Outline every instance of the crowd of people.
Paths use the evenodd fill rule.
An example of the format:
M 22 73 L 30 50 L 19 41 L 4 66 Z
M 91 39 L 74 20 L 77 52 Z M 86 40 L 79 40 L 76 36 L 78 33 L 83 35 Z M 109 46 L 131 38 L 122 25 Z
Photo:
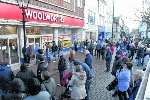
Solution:
M 107 72 L 111 71 L 111 73 L 114 77 L 114 80 L 106 87 L 108 91 L 112 90 L 116 91 L 112 95 L 113 97 L 117 95 L 118 95 L 119 99 L 120 100 L 135 100 L 136 95 L 141 83 L 143 74 L 143 70 L 137 70 L 133 72 L 133 65 L 135 65 L 141 68 L 141 69 L 145 69 L 144 63 L 145 61 L 145 59 L 148 55 L 150 58 L 150 49 L 149 51 L 150 45 L 148 44 L 143 44 L 139 41 L 140 42 L 133 42 L 133 40 L 125 39 L 121 39 L 116 43 L 114 43 L 109 41 L 103 42 L 105 41 L 98 41 L 94 43 L 95 42 L 91 41 L 90 42 L 86 40 L 83 44 L 84 44 L 83 48 L 85 48 L 89 51 L 91 55 L 96 56 L 97 59 L 100 59 L 106 62 L 106 68 L 105 72 Z M 115 58 L 113 62 L 112 60 L 113 56 L 115 53 Z M 111 63 L 113 63 L 112 69 L 111 67 Z
M 49 72 L 47 71 L 46 67 L 40 65 L 42 62 L 44 66 L 44 63 L 42 57 L 39 62 L 39 64 L 38 69 L 36 75 L 33 71 L 30 65 L 26 63 L 27 64 L 22 64 L 20 67 L 20 71 L 17 72 L 17 74 L 12 74 L 14 73 L 10 70 L 6 70 L 6 66 L 3 66 L 3 70 L 0 76 L 0 99 L 3 100 L 43 100 L 54 100 L 54 97 L 56 88 L 56 84 L 55 80 L 51 77 Z M 40 76 L 38 75 L 39 73 L 40 70 Z
M 52 60 L 56 61 L 56 57 L 57 59 L 63 50 L 63 43 L 60 41 L 59 40 L 57 45 L 55 41 L 52 41 L 52 43 L 48 43 L 44 45 L 44 50 L 43 48 L 42 54 L 44 54 L 45 59 L 47 62 L 51 62 Z M 22 53 L 24 54 L 25 51 L 25 59 L 21 62 L 24 63 L 32 63 L 30 61 L 37 59 L 37 55 L 41 54 L 41 51 L 39 51 L 40 49 L 39 44 L 36 44 L 35 47 L 33 45 L 29 45 L 24 51 L 24 49 L 23 47 Z
M 29 63 L 25 63 L 20 66 L 20 72 L 19 70 L 15 76 L 11 70 L 7 71 L 7 73 L 3 71 L 4 74 L 1 73 L 0 78 L 1 83 L 0 84 L 0 92 L 2 100 L 43 100 L 55 100 L 56 88 L 56 84 L 55 79 L 51 77 L 49 72 L 48 71 L 48 64 L 41 49 L 39 49 L 38 52 L 37 58 L 38 62 L 37 67 L 37 71 L 35 74 L 30 64 Z M 64 58 L 63 53 L 60 57 L 58 63 L 58 68 L 60 76 L 60 85 L 64 87 L 66 87 L 66 92 L 71 90 L 71 93 L 67 95 L 72 99 L 75 100 L 80 100 L 84 99 L 89 100 L 89 93 L 88 93 L 93 75 L 91 69 L 92 71 L 92 56 L 88 50 L 85 50 L 85 62 L 81 62 L 80 60 L 75 59 L 75 55 L 76 55 L 74 50 L 71 50 L 69 55 L 68 62 L 66 58 Z M 5 70 L 5 67 L 3 65 L 3 69 Z M 63 94 L 61 98 L 65 97 L 64 96 Z
M 78 51 L 77 44 L 73 45 L 75 47 L 70 49 L 69 57 L 67 58 L 61 53 L 57 55 L 59 55 L 58 64 L 59 77 L 60 85 L 66 88 L 65 92 L 61 95 L 60 100 L 63 100 L 63 98 L 68 97 L 74 100 L 90 100 L 89 97 L 90 86 L 92 82 L 95 75 L 95 69 L 93 66 L 93 57 L 96 56 L 97 60 L 102 60 L 106 62 L 106 68 L 105 72 L 110 72 L 114 76 L 114 80 L 105 88 L 110 91 L 114 89 L 114 94 L 112 94 L 113 98 L 114 96 L 118 95 L 119 100 L 134 100 L 136 96 L 139 87 L 142 80 L 143 71 L 139 70 L 135 72 L 132 71 L 133 64 L 132 60 L 137 59 L 137 66 L 144 66 L 144 57 L 150 54 L 150 52 L 145 49 L 150 47 L 149 45 L 145 46 L 142 44 L 137 44 L 130 40 L 119 40 L 116 44 L 112 42 L 106 41 L 107 42 L 101 41 L 95 42 L 91 41 L 89 42 L 86 40 L 83 44 L 84 62 L 80 58 L 76 59 L 76 51 Z M 27 62 L 20 65 L 20 69 L 15 76 L 11 70 L 6 70 L 6 66 L 1 66 L 2 73 L 0 73 L 0 93 L 2 100 L 55 100 L 56 89 L 57 85 L 54 78 L 52 77 L 50 72 L 48 72 L 48 56 L 46 56 L 42 49 L 37 49 L 36 57 L 37 61 L 37 71 L 33 73 L 33 69 L 31 68 L 30 61 L 31 53 L 30 49 L 26 49 L 26 57 Z M 52 47 L 52 51 L 55 57 L 59 47 L 55 43 Z M 111 64 L 113 59 L 113 55 L 115 55 L 115 60 L 114 58 L 112 69 Z M 45 52 L 49 51 L 47 47 Z

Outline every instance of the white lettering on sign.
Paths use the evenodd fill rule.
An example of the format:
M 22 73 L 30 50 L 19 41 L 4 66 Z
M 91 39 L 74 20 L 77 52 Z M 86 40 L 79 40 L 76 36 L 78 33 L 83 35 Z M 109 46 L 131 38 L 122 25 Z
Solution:
M 40 12 L 39 11 L 38 16 L 39 20 L 42 20 L 42 13 Z
M 38 12 L 33 11 L 33 18 L 36 19 L 38 18 L 37 13 Z
M 27 9 L 25 10 L 26 16 L 28 19 L 39 20 L 47 21 L 52 22 L 60 23 L 64 23 L 64 18 L 61 16 L 49 13 L 45 12 L 37 11 L 33 10 L 29 10 Z

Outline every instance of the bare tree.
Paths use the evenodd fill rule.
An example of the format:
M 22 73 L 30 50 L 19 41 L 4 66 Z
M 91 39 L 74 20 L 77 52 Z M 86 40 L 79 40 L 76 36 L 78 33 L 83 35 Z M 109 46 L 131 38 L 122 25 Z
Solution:
M 148 9 L 143 12 L 142 17 L 142 22 L 145 22 L 147 25 L 146 34 L 146 38 L 148 38 L 148 33 L 150 29 L 150 6 Z

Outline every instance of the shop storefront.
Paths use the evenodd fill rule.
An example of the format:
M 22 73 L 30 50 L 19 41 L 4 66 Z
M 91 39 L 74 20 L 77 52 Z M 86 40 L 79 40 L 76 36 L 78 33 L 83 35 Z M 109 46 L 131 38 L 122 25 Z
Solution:
M 0 26 L 0 63 L 4 63 L 11 64 L 19 63 L 19 46 L 18 41 L 19 43 L 18 39 L 17 30 L 16 32 L 17 28 L 16 26 L 11 26 L 5 25 L 7 26 L 1 25 Z
M 33 46 L 31 47 L 36 48 L 37 45 L 39 48 L 45 49 L 46 44 L 47 45 L 51 45 L 51 44 L 53 40 L 53 28 L 47 27 L 28 27 L 30 28 L 26 28 L 27 43 L 27 44 Z
M 45 45 L 49 44 L 53 41 L 55 41 L 57 44 L 58 40 L 64 41 L 63 42 L 64 47 L 69 47 L 71 43 L 72 39 L 72 36 L 75 34 L 80 34 L 81 31 L 79 31 L 83 28 L 84 24 L 84 20 L 75 17 L 71 17 L 69 16 L 56 13 L 54 13 L 42 10 L 30 8 L 29 8 L 25 10 L 26 14 L 26 32 L 27 42 L 27 46 L 30 45 L 34 48 L 38 45 L 40 48 L 45 49 Z M 21 48 L 22 50 L 24 42 L 23 39 L 23 30 L 21 20 L 22 22 L 22 13 L 21 9 L 17 6 L 12 4 L 0 3 L 0 50 L 0 54 L 2 57 L 2 59 L 0 59 L 0 62 L 5 62 L 11 64 L 20 62 L 18 58 L 22 56 L 21 52 Z M 7 29 L 11 26 L 12 28 L 13 26 L 15 31 L 6 32 L 10 29 Z M 2 32 L 1 28 L 4 29 Z M 16 25 L 14 26 L 11 25 Z M 6 27 L 3 26 L 8 26 Z M 13 33 L 10 32 L 15 32 Z

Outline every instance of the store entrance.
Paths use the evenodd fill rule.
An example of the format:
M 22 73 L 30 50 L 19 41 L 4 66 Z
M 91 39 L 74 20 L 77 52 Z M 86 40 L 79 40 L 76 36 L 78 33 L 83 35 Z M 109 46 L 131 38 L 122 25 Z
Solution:
M 4 63 L 7 64 L 12 64 L 19 63 L 19 54 L 18 49 L 19 51 L 18 46 L 18 42 L 17 35 L 11 36 L 13 35 L 1 35 L 0 38 L 0 64 Z
M 40 48 L 41 44 L 40 46 L 41 41 L 40 43 L 41 39 L 40 36 L 32 35 L 34 36 L 31 35 L 29 35 L 27 36 L 28 44 L 29 45 L 32 47 L 33 51 L 37 48 Z

